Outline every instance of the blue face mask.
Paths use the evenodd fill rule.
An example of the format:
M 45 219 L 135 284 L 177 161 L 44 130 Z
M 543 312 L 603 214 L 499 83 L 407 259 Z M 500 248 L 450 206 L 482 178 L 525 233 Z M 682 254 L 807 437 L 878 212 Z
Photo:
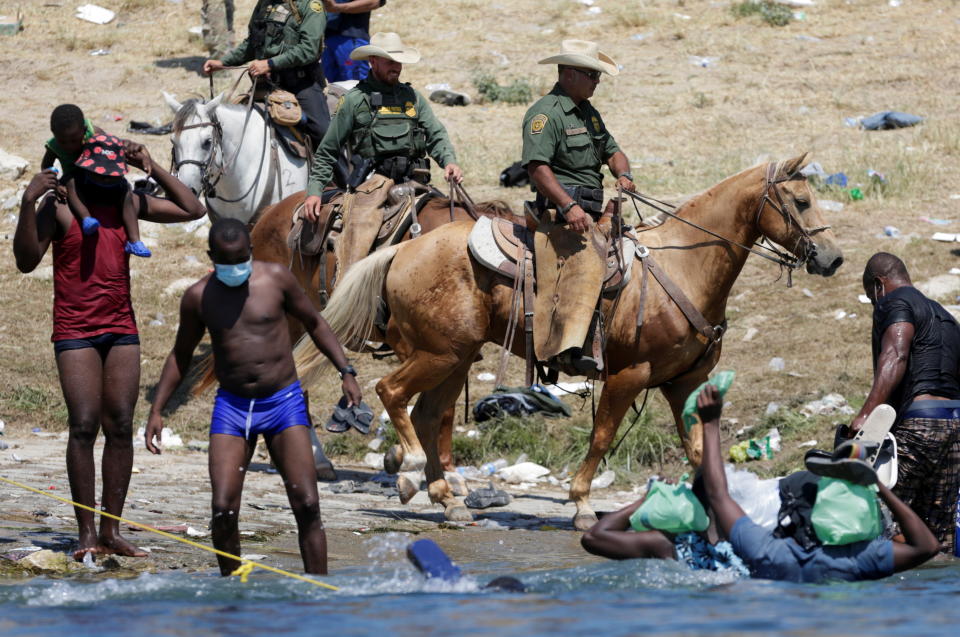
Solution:
M 248 280 L 252 272 L 252 257 L 243 263 L 226 265 L 224 264 L 214 264 L 216 278 L 226 285 L 232 287 L 240 286 Z

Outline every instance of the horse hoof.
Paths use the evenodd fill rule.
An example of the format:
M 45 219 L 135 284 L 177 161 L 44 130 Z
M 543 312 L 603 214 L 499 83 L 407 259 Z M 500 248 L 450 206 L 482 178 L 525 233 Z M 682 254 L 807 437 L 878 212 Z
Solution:
M 337 474 L 332 464 L 328 461 L 317 464 L 316 467 L 318 481 L 329 482 L 337 481 Z
M 394 445 L 384 454 L 384 471 L 389 474 L 393 475 L 398 473 L 400 471 L 403 460 L 403 452 L 399 445 Z
M 460 497 L 468 496 L 469 492 L 465 479 L 459 473 L 453 472 L 444 472 L 444 477 L 451 489 L 453 495 Z
M 587 513 L 581 513 L 576 515 L 573 520 L 573 523 L 576 530 L 585 532 L 594 526 L 598 520 L 597 516 L 592 511 Z
M 401 475 L 397 479 L 396 485 L 401 503 L 406 504 L 416 495 L 419 490 L 419 486 L 405 476 Z
M 446 520 L 452 522 L 469 522 L 473 521 L 473 516 L 463 504 L 457 503 L 446 507 L 444 515 Z
M 406 471 L 421 471 L 426 465 L 426 458 L 424 454 L 409 453 L 404 455 L 401 465 L 401 470 Z

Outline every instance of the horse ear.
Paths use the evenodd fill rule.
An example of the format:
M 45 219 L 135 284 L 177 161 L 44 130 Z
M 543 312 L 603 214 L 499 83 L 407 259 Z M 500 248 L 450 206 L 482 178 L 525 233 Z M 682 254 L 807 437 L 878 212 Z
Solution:
M 175 97 L 165 91 L 161 91 L 164 99 L 167 104 L 175 114 L 179 112 L 182 107 L 181 103 L 177 101 Z
M 204 104 L 205 110 L 207 111 L 208 115 L 220 105 L 224 97 L 224 92 L 222 92 L 214 98 Z
M 804 152 L 803 154 L 783 162 L 781 175 L 785 176 L 791 176 L 797 173 L 806 163 L 809 152 Z

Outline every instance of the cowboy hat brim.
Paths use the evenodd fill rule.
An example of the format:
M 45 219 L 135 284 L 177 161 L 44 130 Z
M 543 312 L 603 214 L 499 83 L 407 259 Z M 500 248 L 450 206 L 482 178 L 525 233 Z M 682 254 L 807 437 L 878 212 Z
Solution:
M 619 69 L 614 60 L 602 52 L 598 52 L 598 59 L 585 55 L 573 53 L 565 53 L 553 56 L 540 60 L 538 64 L 551 64 L 564 65 L 600 71 L 612 76 L 619 75 Z
M 382 57 L 403 64 L 413 64 L 419 62 L 421 58 L 419 51 L 411 47 L 403 47 L 402 49 L 390 51 L 374 45 L 369 44 L 358 47 L 351 52 L 350 57 L 353 60 L 366 60 L 370 57 Z

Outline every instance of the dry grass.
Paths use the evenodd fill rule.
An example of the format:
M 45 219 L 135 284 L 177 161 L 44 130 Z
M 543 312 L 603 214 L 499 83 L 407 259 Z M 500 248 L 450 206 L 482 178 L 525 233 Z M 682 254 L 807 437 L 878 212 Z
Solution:
M 603 13 L 591 15 L 576 1 L 402 0 L 389 3 L 374 14 L 374 30 L 396 30 L 424 53 L 423 63 L 405 69 L 403 78 L 418 86 L 440 81 L 470 92 L 472 77 L 491 73 L 502 85 L 522 77 L 541 93 L 552 85 L 555 70 L 535 63 L 555 51 L 562 36 L 594 39 L 625 68 L 618 78 L 604 78 L 593 100 L 630 158 L 641 189 L 654 195 L 677 196 L 701 190 L 763 157 L 785 158 L 806 150 L 830 172 L 841 171 L 865 185 L 870 167 L 888 175 L 888 186 L 830 216 L 848 262 L 831 280 L 798 275 L 795 288 L 787 289 L 767 262 L 750 261 L 733 291 L 729 307 L 730 327 L 720 367 L 738 370 L 727 416 L 758 424 L 769 401 L 795 406 L 833 390 L 859 404 L 870 382 L 869 307 L 858 304 L 860 268 L 871 253 L 884 248 L 904 257 L 918 281 L 946 271 L 957 261 L 949 245 L 926 240 L 936 228 L 918 220 L 923 216 L 960 220 L 957 174 L 960 157 L 956 43 L 959 29 L 955 0 L 915 0 L 895 9 L 874 0 L 821 3 L 784 27 L 770 27 L 757 17 L 736 19 L 726 3 L 655 0 L 640 2 L 596 1 Z M 27 3 L 24 33 L 0 40 L 4 149 L 38 163 L 50 108 L 64 100 L 79 103 L 97 124 L 121 133 L 129 119 L 168 120 L 159 91 L 206 94 L 206 80 L 189 69 L 204 52 L 185 30 L 199 22 L 199 1 L 101 0 L 97 3 L 120 12 L 112 25 L 98 26 L 74 20 L 70 3 L 58 8 Z M 0 259 L 0 305 L 2 416 L 13 427 L 64 427 L 49 335 L 51 283 L 18 274 L 8 248 Z M 185 263 L 187 254 L 204 260 L 203 242 L 174 228 L 159 228 L 154 259 L 135 262 L 134 296 L 143 335 L 142 392 L 148 398 L 175 332 L 177 297 L 160 293 L 171 280 L 204 272 Z M 498 189 L 497 174 L 520 155 L 519 125 L 526 105 L 491 104 L 435 109 L 450 131 L 475 199 L 503 198 L 517 207 L 527 191 Z M 894 108 L 926 116 L 924 125 L 899 131 L 867 132 L 845 127 L 842 119 Z M 175 430 L 202 437 L 209 414 L 209 400 L 189 400 L 167 421 Z M 790 430 L 783 456 L 771 470 L 786 470 L 797 463 L 796 442 L 810 438 L 828 440 L 829 419 Z M 373 404 L 372 382 L 392 365 L 363 359 L 357 363 Z M 139 136 L 162 163 L 170 160 L 167 140 Z M 325 415 L 337 384 L 313 397 L 314 413 Z M 886 240 L 874 236 L 887 224 L 920 239 Z M 789 374 L 769 372 L 766 363 L 774 355 L 785 357 Z M 237 24 L 242 31 L 254 0 L 238 0 Z M 476 371 L 493 371 L 497 354 L 491 345 Z M 691 65 L 690 56 L 720 58 L 707 68 Z M 660 399 L 651 401 L 657 417 L 667 427 Z M 855 319 L 834 320 L 836 309 L 858 314 Z M 89 57 L 89 49 L 111 48 L 110 56 Z M 164 313 L 164 326 L 146 325 L 155 313 Z M 760 330 L 752 342 L 741 341 L 749 326 Z M 522 363 L 512 362 L 513 382 L 522 376 Z M 490 386 L 473 382 L 474 399 Z M 142 421 L 149 405 L 143 399 L 136 415 Z

